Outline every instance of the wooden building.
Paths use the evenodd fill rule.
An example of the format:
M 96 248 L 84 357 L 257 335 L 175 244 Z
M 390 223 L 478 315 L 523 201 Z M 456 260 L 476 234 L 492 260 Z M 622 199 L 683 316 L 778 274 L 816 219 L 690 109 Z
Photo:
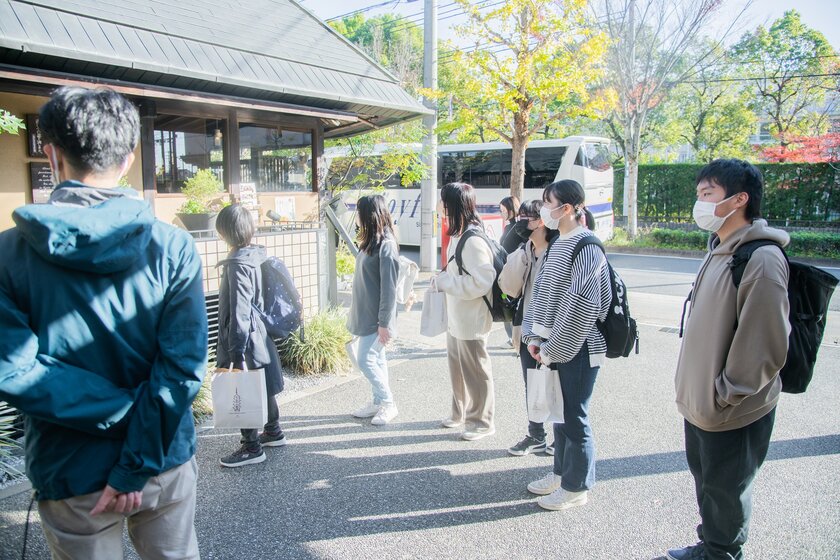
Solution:
M 11 210 L 42 198 L 50 184 L 46 161 L 39 149 L 35 116 L 54 88 L 66 85 L 107 86 L 128 96 L 140 109 L 142 128 L 136 161 L 127 177 L 129 184 L 141 191 L 162 221 L 178 223 L 175 214 L 185 199 L 180 193 L 185 181 L 201 169 L 212 169 L 232 196 L 255 192 L 263 218 L 270 209 L 295 222 L 316 217 L 319 185 L 325 174 L 322 158 L 324 139 L 351 135 L 417 118 L 427 111 L 392 76 L 294 0 L 133 0 L 0 0 L 0 106 L 31 124 L 19 135 L 0 134 L 0 230 L 11 226 Z

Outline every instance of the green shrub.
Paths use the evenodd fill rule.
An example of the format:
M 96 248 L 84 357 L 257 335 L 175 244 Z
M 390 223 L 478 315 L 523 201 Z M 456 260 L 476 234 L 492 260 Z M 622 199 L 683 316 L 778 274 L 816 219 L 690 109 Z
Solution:
M 644 236 L 650 245 L 674 249 L 697 250 L 706 250 L 708 246 L 708 242 L 709 234 L 702 231 L 692 231 L 661 229 L 657 228 L 652 230 Z
M 336 269 L 339 277 L 346 276 L 353 276 L 355 269 L 355 259 L 346 245 L 342 243 L 339 247 L 336 257 Z
M 0 483 L 12 479 L 24 477 L 22 473 L 8 463 L 16 450 L 20 449 L 20 445 L 12 436 L 14 432 L 13 427 L 14 422 L 19 413 L 5 402 L 0 401 Z
M 791 256 L 798 256 L 823 258 L 840 259 L 840 234 L 812 232 L 790 232 L 791 242 L 786 252 Z
M 319 313 L 304 321 L 304 339 L 300 338 L 300 332 L 293 333 L 279 346 L 283 367 L 296 374 L 304 376 L 332 373 L 342 373 L 348 370 L 350 366 L 344 345 L 351 337 L 346 327 L 346 313 L 337 308 L 333 308 Z
M 200 169 L 194 176 L 186 180 L 182 193 L 188 200 L 180 207 L 179 212 L 187 214 L 206 213 L 210 213 L 217 210 L 217 206 L 222 206 L 215 201 L 223 191 L 222 184 L 212 170 L 208 169 Z

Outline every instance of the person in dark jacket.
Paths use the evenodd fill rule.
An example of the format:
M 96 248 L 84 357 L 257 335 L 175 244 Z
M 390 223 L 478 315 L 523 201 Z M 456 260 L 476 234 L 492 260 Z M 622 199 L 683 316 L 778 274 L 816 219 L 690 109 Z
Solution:
M 15 227 L 0 234 L 0 396 L 25 414 L 26 472 L 34 488 L 44 532 L 53 558 L 121 559 L 124 524 L 137 551 L 142 558 L 199 558 L 194 522 L 196 477 L 194 422 L 190 407 L 206 371 L 208 329 L 199 256 L 189 233 L 156 220 L 149 206 L 134 190 L 115 187 L 132 162 L 139 135 L 139 114 L 127 99 L 108 89 L 60 88 L 40 110 L 40 126 L 56 187 L 47 204 L 29 204 L 14 211 Z
M 499 242 L 504 249 L 509 254 L 517 250 L 523 243 L 528 236 L 524 232 L 527 225 L 522 223 L 518 218 L 520 206 L 520 202 L 518 198 L 514 196 L 507 196 L 500 201 L 499 206 L 501 216 L 505 226 Z M 515 345 L 512 339 L 513 327 L 512 322 L 504 321 L 504 327 L 508 338 L 507 343 L 510 347 Z
M 241 429 L 241 448 L 220 460 L 222 467 L 237 467 L 264 462 L 266 457 L 262 447 L 285 446 L 286 439 L 279 425 L 279 411 L 275 396 L 283 390 L 283 373 L 275 344 L 266 331 L 265 325 L 254 308 L 263 309 L 261 264 L 267 259 L 265 247 L 250 244 L 256 228 L 249 210 L 237 203 L 222 209 L 217 218 L 216 227 L 220 237 L 232 248 L 227 258 L 219 263 L 223 270 L 219 294 L 219 333 L 216 355 L 218 368 L 264 369 L 267 392 L 268 420 L 261 435 L 256 429 Z

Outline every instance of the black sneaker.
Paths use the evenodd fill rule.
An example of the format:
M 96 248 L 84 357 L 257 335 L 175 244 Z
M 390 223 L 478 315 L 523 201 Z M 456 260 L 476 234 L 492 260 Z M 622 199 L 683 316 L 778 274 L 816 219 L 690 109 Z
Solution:
M 267 432 L 262 432 L 259 436 L 259 443 L 264 447 L 275 447 L 284 446 L 288 443 L 283 432 L 280 432 L 276 434 L 272 434 Z
M 266 457 L 264 452 L 261 448 L 257 451 L 249 451 L 245 445 L 235 452 L 227 456 L 220 459 L 221 466 L 230 468 L 239 467 L 251 464 L 256 464 L 265 461 Z
M 508 449 L 508 453 L 515 456 L 523 456 L 532 453 L 545 450 L 546 446 L 546 442 L 543 440 L 539 440 L 529 435 L 512 447 Z
M 694 545 L 677 549 L 671 549 L 667 551 L 666 556 L 668 560 L 706 560 L 705 547 L 702 541 Z

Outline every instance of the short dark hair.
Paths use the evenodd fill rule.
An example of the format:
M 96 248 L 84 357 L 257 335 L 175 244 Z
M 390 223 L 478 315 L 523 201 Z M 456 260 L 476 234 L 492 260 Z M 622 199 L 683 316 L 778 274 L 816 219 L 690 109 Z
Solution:
M 140 129 L 138 112 L 135 106 L 123 96 L 107 88 L 89 89 L 78 87 L 62 87 L 55 91 L 50 100 L 39 111 L 39 127 L 46 141 L 61 149 L 73 167 L 83 172 L 99 173 L 121 165 L 137 145 Z
M 520 202 L 518 198 L 514 196 L 507 196 L 501 200 L 499 204 L 507 210 L 510 215 L 515 216 L 518 214 L 520 206 Z
M 242 248 L 250 245 L 252 239 L 256 228 L 253 218 L 249 210 L 240 204 L 232 204 L 223 208 L 218 215 L 216 221 L 216 228 L 221 238 L 230 245 L 236 248 Z
M 696 176 L 695 185 L 704 180 L 715 183 L 724 189 L 727 198 L 743 192 L 748 195 L 748 201 L 745 207 L 745 218 L 751 221 L 761 217 L 761 206 L 764 184 L 763 176 L 759 169 L 748 162 L 737 159 L 717 159 L 702 167 Z
M 532 200 L 530 201 L 526 201 L 521 204 L 519 208 L 519 212 L 518 216 L 521 218 L 540 218 L 540 210 L 543 205 L 543 200 Z M 545 228 L 545 237 L 547 241 L 551 241 L 553 237 L 557 235 L 557 230 L 552 230 L 548 228 Z
M 465 183 L 456 182 L 444 185 L 441 190 L 441 197 L 446 215 L 449 224 L 448 235 L 453 236 L 459 235 L 470 225 L 481 225 L 481 220 L 476 210 L 476 199 L 474 187 Z
M 554 182 L 545 187 L 542 197 L 544 202 L 549 202 L 552 197 L 562 205 L 569 204 L 574 208 L 575 215 L 575 219 L 579 220 L 583 213 L 585 198 L 585 193 L 581 185 L 576 181 L 569 179 Z
M 360 242 L 359 249 L 371 255 L 379 248 L 383 239 L 388 232 L 393 236 L 392 218 L 383 195 L 372 195 L 359 198 L 357 202 L 357 209 L 360 225 Z

